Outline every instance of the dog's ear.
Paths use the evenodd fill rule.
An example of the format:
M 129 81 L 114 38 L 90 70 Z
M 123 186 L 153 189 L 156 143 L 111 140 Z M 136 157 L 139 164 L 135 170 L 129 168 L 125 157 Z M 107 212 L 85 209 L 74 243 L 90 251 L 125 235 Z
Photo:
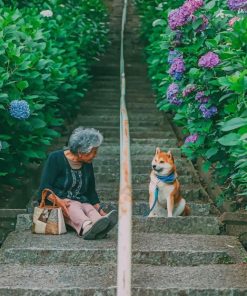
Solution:
M 170 150 L 167 152 L 168 158 L 169 156 L 170 160 L 171 158 L 174 163 L 174 158 L 171 151 Z
M 159 147 L 157 147 L 155 153 L 155 154 L 159 154 L 161 151 Z

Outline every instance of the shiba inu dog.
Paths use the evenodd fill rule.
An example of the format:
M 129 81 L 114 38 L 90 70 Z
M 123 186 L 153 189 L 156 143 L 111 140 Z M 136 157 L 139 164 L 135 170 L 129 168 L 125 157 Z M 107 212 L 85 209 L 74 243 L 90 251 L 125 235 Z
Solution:
M 150 177 L 149 194 L 149 200 L 150 212 L 148 217 L 176 217 L 182 215 L 187 217 L 190 213 L 190 209 L 186 203 L 185 199 L 182 198 L 180 192 L 180 186 L 179 182 L 177 178 L 176 167 L 174 163 L 174 159 L 172 154 L 169 150 L 167 153 L 162 151 L 157 146 L 156 150 L 155 155 L 152 161 L 152 169 Z

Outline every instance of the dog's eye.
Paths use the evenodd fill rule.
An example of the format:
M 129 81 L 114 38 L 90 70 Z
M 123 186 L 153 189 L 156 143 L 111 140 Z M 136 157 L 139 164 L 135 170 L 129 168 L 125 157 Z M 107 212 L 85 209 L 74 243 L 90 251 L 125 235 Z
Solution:
M 160 163 L 164 163 L 164 161 L 160 161 Z

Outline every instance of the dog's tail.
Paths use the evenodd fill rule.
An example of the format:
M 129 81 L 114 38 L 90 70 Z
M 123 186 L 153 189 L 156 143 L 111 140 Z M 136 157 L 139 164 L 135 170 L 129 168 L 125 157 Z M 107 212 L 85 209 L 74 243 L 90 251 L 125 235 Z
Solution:
M 186 204 L 182 215 L 185 216 L 189 216 L 191 214 L 191 210 L 190 207 Z

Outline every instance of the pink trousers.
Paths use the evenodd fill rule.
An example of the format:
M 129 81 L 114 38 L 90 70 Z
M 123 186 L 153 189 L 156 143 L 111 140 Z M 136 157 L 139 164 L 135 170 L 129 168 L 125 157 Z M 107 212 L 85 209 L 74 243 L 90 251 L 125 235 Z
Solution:
M 69 225 L 76 230 L 77 233 L 79 234 L 81 230 L 84 223 L 84 222 L 89 221 L 93 222 L 93 223 L 97 221 L 102 217 L 98 212 L 91 204 L 87 203 L 81 203 L 81 202 L 68 199 L 64 199 L 70 202 L 70 206 L 68 207 L 69 217 L 70 218 L 65 218 L 65 223 Z

